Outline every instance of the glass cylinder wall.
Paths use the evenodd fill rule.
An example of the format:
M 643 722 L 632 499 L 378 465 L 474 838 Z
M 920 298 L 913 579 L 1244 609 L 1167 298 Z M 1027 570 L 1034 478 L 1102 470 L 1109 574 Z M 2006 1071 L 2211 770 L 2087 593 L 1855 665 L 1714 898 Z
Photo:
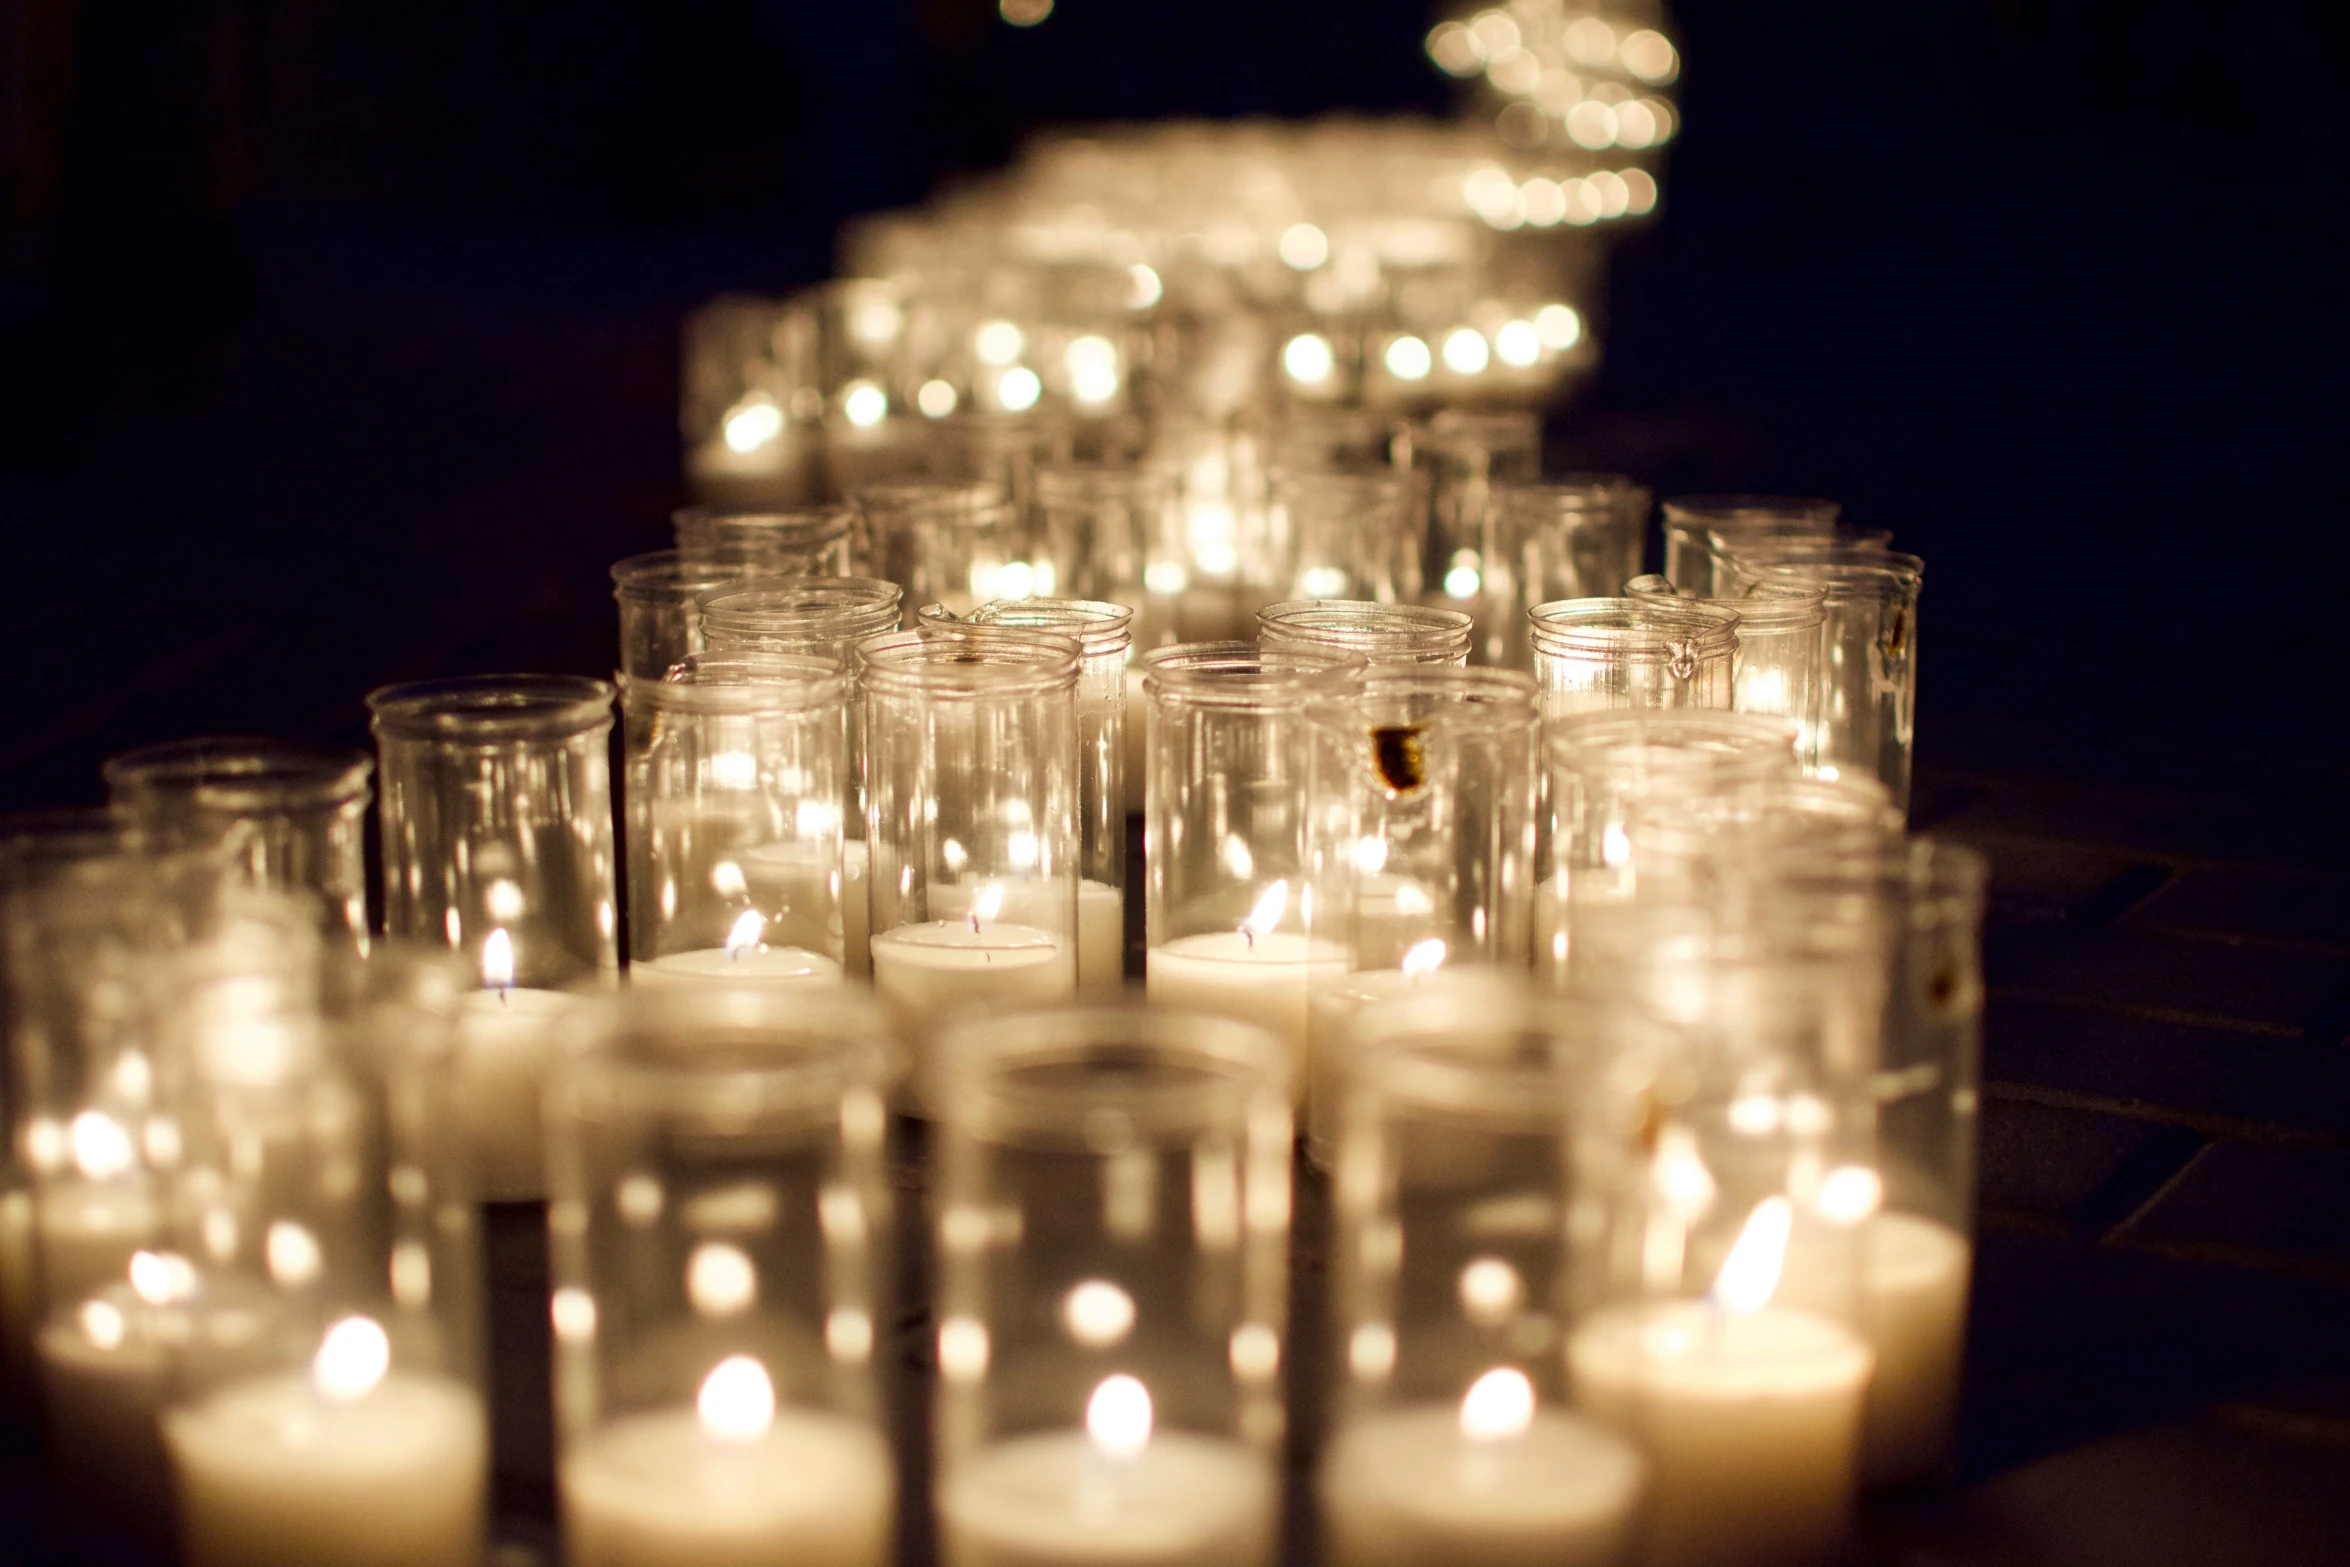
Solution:
M 1825 655 L 1825 590 L 1794 583 L 1756 584 L 1739 598 L 1698 601 L 1739 615 L 1731 710 L 1784 718 L 1797 725 L 1799 764 L 1815 768 L 1820 757 Z M 1660 575 L 1636 578 L 1624 588 L 1627 597 L 1674 605 L 1692 601 L 1675 593 L 1670 582 Z
M 677 550 L 686 561 L 698 564 L 738 562 L 747 558 L 755 561 L 757 577 L 844 576 L 856 568 L 853 556 L 855 513 L 845 505 L 835 503 L 803 506 L 749 505 L 706 505 L 681 508 L 671 514 Z
M 1269 526 L 1288 567 L 1275 583 L 1298 598 L 1367 600 L 1390 605 L 1414 605 L 1420 600 L 1427 515 L 1417 476 L 1408 473 L 1287 470 L 1272 475 Z
M 1411 468 L 1427 475 L 1429 516 L 1426 544 L 1426 581 L 1452 595 L 1462 572 L 1480 577 L 1492 547 L 1491 527 L 1495 486 L 1506 481 L 1532 480 L 1541 469 L 1540 422 L 1533 413 L 1447 409 L 1410 424 L 1398 443 Z
M 1662 506 L 1663 573 L 1679 590 L 1702 598 L 1720 596 L 1724 592 L 1714 576 L 1714 554 L 1740 537 L 1826 537 L 1835 534 L 1842 511 L 1841 503 L 1824 498 L 1746 494 L 1711 494 L 1667 497 Z
M 633 678 L 658 680 L 678 661 L 701 647 L 695 602 L 700 595 L 731 582 L 763 574 L 762 562 L 754 552 L 710 553 L 690 557 L 675 549 L 630 556 L 610 568 L 619 617 L 619 671 Z
M 1416 605 L 1336 599 L 1286 600 L 1258 609 L 1256 618 L 1259 646 L 1289 648 L 1357 656 L 1373 667 L 1397 665 L 1462 666 L 1468 662 L 1472 627 L 1469 615 L 1456 610 Z
M 997 596 L 1025 596 L 1037 588 L 1016 509 L 1007 493 L 993 482 L 921 482 L 872 485 L 856 492 L 864 558 L 874 574 L 899 585 L 912 604 L 942 603 L 959 615 Z
M 1488 540 L 1479 566 L 1449 571 L 1441 586 L 1448 600 L 1473 613 L 1477 621 L 1476 659 L 1482 663 L 1522 669 L 1534 668 L 1529 611 L 1545 602 L 1618 596 L 1640 569 L 1650 502 L 1650 492 L 1622 476 L 1598 474 L 1495 483 L 1488 506 Z
M 1691 603 L 1678 607 L 1622 597 L 1560 601 L 1536 606 L 1530 613 L 1531 638 L 1544 718 L 1551 719 L 1582 712 L 1622 709 L 1730 708 L 1734 689 L 1737 613 Z

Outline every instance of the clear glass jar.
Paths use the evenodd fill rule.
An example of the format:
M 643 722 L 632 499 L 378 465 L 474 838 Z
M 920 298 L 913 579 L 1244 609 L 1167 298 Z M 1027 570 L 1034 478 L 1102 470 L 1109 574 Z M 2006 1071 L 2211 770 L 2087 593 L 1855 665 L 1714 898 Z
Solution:
M 1909 801 L 1914 740 L 1917 630 L 1923 563 L 1919 557 L 1879 548 L 1836 544 L 1797 543 L 1742 550 L 1731 564 L 1739 592 L 1765 583 L 1822 589 L 1826 616 L 1824 688 L 1819 767 L 1823 771 L 1857 772 L 1877 778 L 1905 812 Z
M 1836 533 L 1842 510 L 1841 503 L 1823 498 L 1739 494 L 1672 496 L 1663 503 L 1664 575 L 1679 589 L 1699 597 L 1723 596 L 1723 589 L 1715 579 L 1714 554 L 1738 537 L 1828 537 Z
M 1409 431 L 1394 414 L 1373 408 L 1332 406 L 1312 403 L 1291 403 L 1270 432 L 1270 461 L 1276 472 L 1368 473 L 1395 469 L 1397 456 L 1410 457 Z
M 1730 708 L 1733 695 L 1737 613 L 1693 603 L 1670 607 L 1650 601 L 1602 598 L 1558 601 L 1535 606 L 1529 616 L 1534 665 L 1546 720 L 1586 711 L 1617 709 Z
M 945 1040 L 937 1166 L 935 1505 L 947 1564 L 1127 1560 L 1269 1567 L 1277 1547 L 1291 1151 L 1285 1056 L 1277 1039 L 1233 1020 L 1134 1010 L 1094 1010 L 993 1018 L 955 1028 Z
M 551 1089 L 551 1265 L 561 1512 L 569 1560 L 580 1563 L 807 1561 L 881 1567 L 891 1562 L 896 1475 L 883 1430 L 876 1357 L 887 1352 L 890 1218 L 884 1156 L 892 1043 L 879 1009 L 847 989 L 792 993 L 718 986 L 629 993 L 601 1022 L 597 1047 L 578 1056 Z
M 1166 556 L 1149 561 L 1146 582 L 1152 593 L 1172 604 L 1173 640 L 1198 641 L 1245 636 L 1250 606 L 1287 592 L 1287 555 L 1271 530 L 1264 430 L 1247 420 L 1219 419 L 1161 420 L 1156 430 L 1152 462 L 1169 475 L 1172 492 Z
M 178 1504 L 182 1556 L 191 1567 L 299 1567 L 352 1557 L 351 1530 L 366 1531 L 368 1561 L 413 1564 L 474 1561 L 483 1550 L 490 1474 L 489 1418 L 481 1378 L 480 1250 L 453 1069 L 451 1026 L 462 977 L 444 954 L 412 964 L 388 953 L 358 974 L 341 1023 L 325 1038 L 315 1008 L 214 1011 L 187 1039 L 196 1072 L 179 1110 L 174 1244 L 133 1261 L 130 1290 L 146 1309 L 182 1313 L 189 1326 L 174 1348 L 171 1398 L 159 1424 Z
M 493 1200 L 536 1199 L 544 1190 L 539 1106 L 551 1037 L 577 1003 L 565 990 L 611 984 L 618 972 L 615 858 L 608 747 L 614 688 L 603 682 L 570 675 L 465 676 L 379 688 L 368 697 L 379 750 L 386 934 L 442 944 L 459 953 L 482 987 L 461 1009 L 458 1072 L 465 1088 L 459 1100 L 474 1143 L 476 1187 Z
M 1397 440 L 1397 455 L 1412 469 L 1426 474 L 1430 512 L 1426 538 L 1425 580 L 1447 590 L 1458 570 L 1481 574 L 1491 545 L 1490 530 L 1494 486 L 1505 481 L 1532 480 L 1541 470 L 1540 422 L 1532 412 L 1444 409 L 1421 421 L 1411 421 Z
M 832 503 L 801 506 L 761 505 L 704 505 L 681 508 L 671 513 L 678 554 L 692 563 L 734 563 L 750 557 L 757 561 L 757 577 L 846 576 L 856 568 L 853 556 L 855 513 L 845 505 Z
M 682 658 L 701 649 L 695 602 L 701 595 L 727 584 L 764 574 L 761 559 L 754 553 L 710 554 L 690 558 L 676 549 L 631 556 L 610 568 L 619 615 L 619 671 L 633 678 L 658 680 Z
M 241 737 L 192 739 L 141 748 L 112 757 L 101 767 L 111 800 L 136 832 L 161 849 L 222 845 L 231 866 L 253 886 L 316 899 L 323 929 L 364 953 L 368 940 L 363 820 L 372 798 L 373 759 L 361 751 Z
M 1296 1066 L 1289 1075 L 1302 1081 L 1310 984 L 1319 974 L 1342 971 L 1343 953 L 1310 937 L 1308 829 L 1316 707 L 1349 699 L 1349 678 L 1365 668 L 1358 658 L 1320 650 L 1264 648 L 1242 643 L 1203 643 L 1159 649 L 1144 660 L 1151 705 L 1146 833 L 1146 982 L 1152 1006 L 1233 1015 L 1269 1027 L 1290 1044 Z
M 1024 597 L 1036 587 L 1017 511 L 1004 491 L 992 483 L 910 482 L 869 486 L 854 494 L 863 532 L 865 556 L 875 574 L 901 586 L 908 601 L 918 604 L 939 601 L 959 615 L 994 597 Z
M 765 653 L 828 657 L 848 668 L 855 643 L 868 636 L 898 629 L 904 590 L 895 583 L 874 578 L 851 576 L 733 582 L 702 593 L 694 605 L 702 650 L 714 655 Z
M 1440 586 L 1447 598 L 1472 611 L 1478 622 L 1478 661 L 1522 670 L 1534 668 L 1528 613 L 1542 602 L 1616 596 L 1639 571 L 1651 500 L 1649 491 L 1620 475 L 1595 474 L 1495 483 L 1488 508 L 1488 534 L 1479 564 L 1449 569 Z
M 1162 605 L 1154 595 L 1166 588 L 1167 565 L 1182 573 L 1169 534 L 1171 487 L 1167 474 L 1157 468 L 1136 463 L 1045 463 L 1035 471 L 1036 511 L 1044 558 L 1052 563 L 1055 592 L 1127 605 L 1137 609 L 1136 646 L 1147 647 L 1177 640 L 1173 596 L 1181 592 L 1178 582 Z
M 957 411 L 929 422 L 933 472 L 943 480 L 994 485 L 1011 502 L 1017 517 L 1024 519 L 1033 514 L 1039 468 L 1071 460 L 1073 441 L 1072 423 L 1064 414 L 1033 409 L 1021 412 L 974 410 Z
M 1335 599 L 1286 600 L 1258 609 L 1256 620 L 1261 647 L 1317 649 L 1362 657 L 1372 667 L 1399 665 L 1466 666 L 1472 625 L 1468 616 L 1458 611 L 1424 606 Z
M 1270 526 L 1288 570 L 1274 579 L 1299 598 L 1367 600 L 1390 605 L 1415 605 L 1420 597 L 1427 516 L 1418 476 L 1396 472 L 1347 472 L 1291 470 L 1272 475 Z
M 845 714 L 853 690 L 849 676 L 828 658 L 751 653 L 688 658 L 662 682 L 623 682 L 630 981 L 637 986 L 712 983 L 805 986 L 838 983 L 863 922 L 845 908 L 842 854 L 849 772 Z
M 1025 629 L 928 627 L 868 638 L 858 645 L 865 731 L 873 977 L 878 992 L 910 1028 L 962 1008 L 1037 1005 L 1074 995 L 1078 976 L 1079 793 L 1076 701 L 1080 656 L 1074 640 Z
M 1757 584 L 1739 598 L 1696 601 L 1676 595 L 1668 578 L 1656 574 L 1635 579 L 1624 588 L 1627 597 L 1672 605 L 1698 601 L 1739 615 L 1731 710 L 1785 718 L 1798 726 L 1798 762 L 1808 769 L 1817 766 L 1821 741 L 1821 710 L 1824 698 L 1825 590 L 1792 583 Z
M 1576 1120 L 1610 1121 L 1606 1066 L 1642 1048 L 1628 1010 L 1537 998 L 1495 982 L 1473 991 L 1431 991 L 1365 1010 L 1344 1079 L 1334 1200 L 1331 1337 L 1337 1364 L 1331 1433 L 1317 1475 L 1325 1561 L 1343 1567 L 1395 1562 L 1537 1562 L 1605 1567 L 1632 1559 L 1648 1465 L 1632 1443 L 1572 1408 L 1560 1347 L 1587 1291 L 1576 1288 L 1568 1213 L 1588 1203 L 1568 1137 Z

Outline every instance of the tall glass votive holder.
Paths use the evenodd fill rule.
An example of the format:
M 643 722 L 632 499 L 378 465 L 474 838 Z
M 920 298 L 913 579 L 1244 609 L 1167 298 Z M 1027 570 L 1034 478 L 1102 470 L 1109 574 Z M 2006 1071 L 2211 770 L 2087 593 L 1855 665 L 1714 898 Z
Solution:
M 1302 1083 L 1310 989 L 1318 976 L 1343 972 L 1344 952 L 1310 935 L 1309 801 L 1315 743 L 1311 714 L 1320 705 L 1345 701 L 1361 660 L 1320 650 L 1263 649 L 1244 643 L 1199 643 L 1156 650 L 1145 657 L 1146 685 L 1151 698 L 1146 842 L 1146 986 L 1151 1006 L 1239 1017 L 1275 1031 L 1292 1049 L 1291 1078 Z
M 617 901 L 608 745 L 614 688 L 602 681 L 560 675 L 485 675 L 387 686 L 368 695 L 380 760 L 386 934 L 442 944 L 461 955 L 481 986 L 462 1006 L 457 1067 L 480 1193 L 490 1200 L 534 1200 L 544 1193 L 540 1109 L 551 1033 L 577 1003 L 567 991 L 611 985 L 618 972 Z
M 1493 486 L 1487 512 L 1487 537 L 1478 568 L 1449 571 L 1441 586 L 1448 600 L 1472 611 L 1477 621 L 1476 658 L 1481 663 L 1531 670 L 1534 666 L 1529 611 L 1544 602 L 1617 596 L 1640 570 L 1651 493 L 1621 475 L 1591 474 L 1502 482 Z
M 1489 518 L 1496 484 L 1534 478 L 1541 469 L 1540 423 L 1533 413 L 1447 409 L 1408 426 L 1398 443 L 1411 468 L 1428 475 L 1427 581 L 1448 590 L 1456 572 L 1482 573 L 1488 548 Z
M 1739 615 L 1731 710 L 1785 718 L 1797 725 L 1797 760 L 1808 769 L 1819 761 L 1824 680 L 1826 610 L 1824 590 L 1795 583 L 1758 583 L 1739 599 L 1699 601 Z M 1647 575 L 1626 584 L 1625 596 L 1672 606 L 1692 601 L 1676 594 L 1668 578 Z
M 994 1018 L 956 1028 L 944 1045 L 951 1071 L 938 1097 L 936 1512 L 948 1567 L 1032 1567 L 1075 1562 L 1161 1567 L 1269 1567 L 1277 1544 L 1291 1137 L 1285 1048 L 1262 1030 L 1230 1019 L 1118 1008 Z
M 371 963 L 330 1035 L 315 1012 L 217 1011 L 190 1030 L 188 1087 L 178 1119 L 174 1247 L 134 1258 L 131 1288 L 149 1308 L 179 1312 L 186 1328 L 172 1349 L 173 1393 L 159 1425 L 174 1479 L 183 1560 L 191 1567 L 425 1567 L 480 1561 L 488 1509 L 489 1429 L 481 1378 L 479 1248 L 450 1029 L 463 972 L 445 955 L 415 968 L 389 952 Z
M 757 553 L 710 551 L 690 555 L 675 549 L 630 556 L 610 568 L 619 616 L 619 671 L 634 678 L 658 680 L 682 658 L 701 649 L 697 599 L 710 591 L 735 582 L 767 574 Z
M 1822 589 L 1826 616 L 1824 686 L 1819 768 L 1875 776 L 1905 812 L 1909 801 L 1915 725 L 1916 650 L 1923 561 L 1916 556 L 1883 549 L 1807 542 L 1744 550 L 1730 563 L 1740 592 L 1765 582 Z
M 1620 1035 L 1641 1025 L 1629 1009 L 1535 998 L 1498 980 L 1472 991 L 1421 993 L 1366 1012 L 1344 1075 L 1335 1166 L 1332 1337 L 1338 1365 L 1331 1434 L 1318 1473 L 1323 1562 L 1333 1567 L 1433 1567 L 1452 1562 L 1532 1562 L 1609 1567 L 1632 1560 L 1648 1465 L 1630 1441 L 1572 1408 L 1561 1349 L 1581 1298 L 1570 1279 L 1569 1215 L 1583 1194 L 1569 1136 L 1578 1117 L 1604 1118 L 1605 1066 L 1632 1046 Z
M 704 505 L 681 508 L 671 513 L 678 554 L 692 563 L 729 563 L 755 559 L 757 577 L 844 576 L 854 571 L 855 512 L 845 504 L 829 503 L 804 506 L 748 505 Z
M 959 615 L 993 598 L 1025 596 L 1037 588 L 1016 508 L 1002 487 L 986 482 L 907 482 L 870 486 L 854 494 L 861 525 L 865 558 L 875 574 L 899 585 L 912 604 L 940 602 Z
M 1545 719 L 1589 711 L 1617 709 L 1730 708 L 1734 689 L 1737 613 L 1692 603 L 1678 607 L 1622 597 L 1557 601 L 1536 606 L 1529 615 L 1534 664 Z
M 1136 612 L 1126 662 L 1125 776 L 1130 782 L 1129 812 L 1138 810 L 1146 761 L 1147 702 L 1142 689 L 1141 653 L 1180 640 L 1177 608 L 1188 576 L 1171 530 L 1173 486 L 1166 472 L 1150 465 L 1107 462 L 1044 465 L 1037 471 L 1036 523 L 1045 557 L 1054 564 L 1056 593 L 1131 606 Z
M 850 677 L 829 658 L 804 655 L 748 654 L 691 656 L 660 682 L 624 681 L 626 846 L 631 983 L 638 986 L 715 982 L 796 987 L 837 983 L 861 923 L 844 908 L 843 830 L 849 794 L 846 712 L 853 691 Z
M 929 627 L 868 638 L 858 645 L 865 730 L 873 978 L 877 991 L 910 1031 L 959 1010 L 1042 1004 L 1073 997 L 1078 981 L 1079 781 L 1076 705 L 1080 652 L 1074 640 L 1026 629 Z
M 313 898 L 324 925 L 334 938 L 364 952 L 368 941 L 363 821 L 372 796 L 373 759 L 363 752 L 258 738 L 195 738 L 142 748 L 111 757 L 102 768 L 111 801 L 142 839 L 167 851 L 221 844 L 234 871 L 255 887 Z
M 1842 510 L 1841 504 L 1825 498 L 1750 494 L 1712 494 L 1669 497 L 1663 504 L 1663 573 L 1678 589 L 1702 597 L 1720 596 L 1724 590 L 1715 579 L 1714 558 L 1717 550 L 1740 538 L 1830 537 L 1836 532 Z
M 1564 1355 L 1577 1404 L 1639 1445 L 1652 1474 L 1640 1559 L 1679 1567 L 1764 1563 L 1787 1567 L 1834 1560 L 1848 1537 L 1857 1492 L 1862 1413 L 1875 1358 L 1859 1321 L 1858 1235 L 1882 1199 L 1866 1080 L 1881 974 L 1849 954 L 1806 952 L 1786 932 L 1703 930 L 1671 909 L 1653 941 L 1633 911 L 1621 911 L 1616 934 L 1638 936 L 1605 975 L 1610 993 L 1638 992 L 1661 1015 L 1670 1036 L 1663 1048 L 1612 1063 L 1611 1116 L 1578 1122 L 1577 1191 L 1593 1194 L 1569 1230 L 1588 1263 L 1576 1269 L 1577 1288 L 1590 1290 Z
M 1471 617 L 1457 610 L 1409 604 L 1337 599 L 1286 600 L 1258 609 L 1256 617 L 1259 646 L 1270 648 L 1295 648 L 1358 656 L 1374 667 L 1397 665 L 1462 666 L 1469 662 Z
M 897 1477 L 884 1435 L 876 1356 L 886 1348 L 890 1218 L 885 1179 L 886 1105 L 893 1051 L 886 1021 L 870 1000 L 842 987 L 818 993 L 713 986 L 632 992 L 613 1006 L 594 1046 L 569 1063 L 550 1090 L 552 1188 L 550 1231 L 560 1507 L 568 1560 L 580 1567 L 686 1567 L 690 1564 L 804 1562 L 832 1567 L 885 1567 L 891 1559 Z
M 1421 591 L 1427 514 L 1417 475 L 1401 472 L 1356 472 L 1289 470 L 1272 475 L 1269 531 L 1288 562 L 1287 590 L 1300 598 L 1353 599 L 1396 605 L 1417 604 Z

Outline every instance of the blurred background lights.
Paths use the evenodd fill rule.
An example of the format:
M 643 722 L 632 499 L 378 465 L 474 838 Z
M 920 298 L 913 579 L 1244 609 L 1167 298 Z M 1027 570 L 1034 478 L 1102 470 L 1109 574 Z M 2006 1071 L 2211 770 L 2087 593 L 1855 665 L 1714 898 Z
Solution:
M 1297 223 L 1284 230 L 1278 244 L 1278 253 L 1285 264 L 1296 270 L 1307 271 L 1322 266 L 1330 254 L 1329 241 L 1322 229 L 1310 223 Z
M 1483 335 L 1471 327 L 1460 327 L 1447 334 L 1443 341 L 1442 352 L 1446 368 L 1457 375 L 1470 376 L 1482 373 L 1489 364 L 1489 346 Z
M 888 411 L 888 396 L 881 387 L 869 381 L 855 381 L 844 389 L 842 396 L 842 414 L 853 427 L 869 428 L 882 422 Z
M 932 379 L 922 384 L 916 394 L 916 404 L 922 414 L 931 418 L 943 418 L 954 411 L 959 401 L 958 393 L 951 384 L 941 379 Z
M 1015 27 L 1033 27 L 1048 19 L 1053 12 L 1055 0 L 1000 0 L 999 13 L 1005 22 Z
M 1385 349 L 1384 364 L 1390 374 L 1401 380 L 1416 381 L 1426 378 L 1433 367 L 1432 355 L 1426 342 L 1417 336 L 1405 335 L 1393 339 Z
M 1011 364 L 1019 358 L 1026 344 L 1025 334 L 1017 324 L 1007 320 L 997 319 L 984 322 L 975 332 L 973 342 L 975 352 L 984 363 L 1001 366 Z
M 1291 338 L 1283 349 L 1282 358 L 1284 370 L 1291 380 L 1303 385 L 1318 385 L 1328 380 L 1334 369 L 1334 354 L 1329 340 L 1318 333 L 1304 333 Z
M 1004 372 L 998 384 L 997 397 L 1003 408 L 1012 412 L 1022 412 L 1034 406 L 1041 393 L 1041 382 L 1035 372 L 1024 367 L 1015 367 Z

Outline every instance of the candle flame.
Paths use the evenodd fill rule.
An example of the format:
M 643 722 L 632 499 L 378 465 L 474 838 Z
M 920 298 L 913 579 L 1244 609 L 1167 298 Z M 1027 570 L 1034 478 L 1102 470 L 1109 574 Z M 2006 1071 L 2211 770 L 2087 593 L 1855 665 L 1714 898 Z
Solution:
M 389 1369 L 390 1345 L 384 1329 L 370 1317 L 352 1316 L 337 1321 L 326 1332 L 313 1361 L 313 1380 L 322 1395 L 338 1401 L 353 1401 L 366 1395 L 381 1382 Z
M 1273 882 L 1260 896 L 1239 929 L 1253 948 L 1260 939 L 1271 934 L 1278 926 L 1287 909 L 1289 898 L 1289 886 L 1285 878 Z
M 1002 883 L 990 883 L 973 898 L 969 918 L 974 935 L 980 931 L 982 921 L 995 919 L 999 916 L 1004 905 L 1006 893 Z
M 739 958 L 744 952 L 755 950 L 760 946 L 766 921 L 763 915 L 756 909 L 746 909 L 733 923 L 723 944 L 730 957 Z
M 1717 1303 L 1734 1312 L 1753 1312 L 1769 1304 L 1780 1282 L 1792 1221 L 1792 1207 L 1784 1197 L 1773 1196 L 1756 1204 L 1716 1278 L 1712 1294 Z
M 1468 1389 L 1461 1403 L 1459 1418 L 1463 1436 L 1476 1441 L 1501 1441 L 1524 1433 L 1531 1423 L 1537 1404 L 1535 1389 L 1523 1372 L 1511 1367 L 1497 1367 L 1482 1374 Z
M 1094 1442 L 1106 1452 L 1116 1457 L 1129 1457 L 1141 1451 L 1150 1441 L 1153 1423 L 1153 1403 L 1147 1388 L 1135 1377 L 1121 1373 L 1104 1379 L 1089 1397 L 1085 1425 Z
M 719 1438 L 748 1441 L 766 1434 L 773 1422 L 777 1402 L 772 1381 L 762 1363 L 746 1355 L 732 1355 L 719 1362 L 703 1380 L 697 1396 L 697 1414 L 705 1430 Z
M 515 964 L 512 939 L 504 928 L 494 928 L 487 936 L 482 947 L 481 968 L 485 988 L 504 990 L 511 987 L 515 979 Z
M 1447 944 L 1440 938 L 1429 938 L 1414 945 L 1402 956 L 1401 969 L 1403 973 L 1416 979 L 1438 969 L 1445 961 L 1448 955 Z

